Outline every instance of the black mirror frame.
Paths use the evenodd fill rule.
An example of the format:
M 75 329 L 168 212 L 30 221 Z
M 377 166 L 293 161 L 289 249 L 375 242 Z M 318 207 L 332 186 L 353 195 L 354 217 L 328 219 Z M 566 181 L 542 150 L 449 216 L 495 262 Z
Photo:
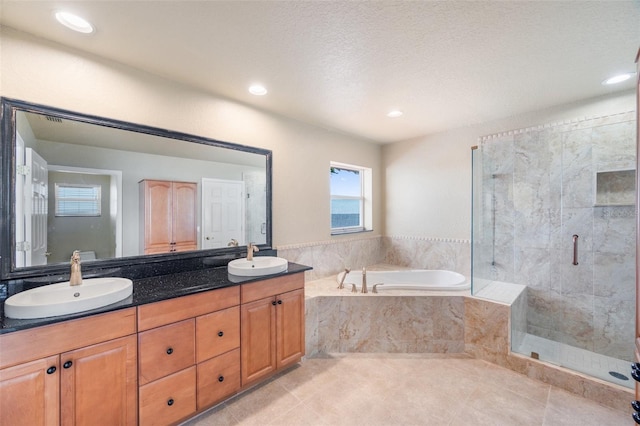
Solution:
M 0 154 L 0 173 L 2 177 L 2 184 L 0 188 L 0 259 L 0 280 L 19 279 L 57 274 L 67 274 L 69 267 L 63 263 L 59 264 L 24 267 L 16 271 L 15 258 L 13 249 L 15 238 L 15 196 L 14 192 L 16 171 L 15 131 L 17 110 L 60 117 L 67 120 L 71 120 L 178 140 L 251 153 L 265 155 L 266 171 L 266 243 L 257 246 L 262 250 L 272 250 L 272 151 L 264 149 L 217 140 L 128 122 L 95 116 L 3 97 L 0 100 L 1 143 Z M 89 271 L 156 262 L 183 260 L 216 256 L 240 255 L 245 249 L 241 247 L 230 247 L 165 254 L 145 255 L 98 260 L 83 264 L 83 271 Z

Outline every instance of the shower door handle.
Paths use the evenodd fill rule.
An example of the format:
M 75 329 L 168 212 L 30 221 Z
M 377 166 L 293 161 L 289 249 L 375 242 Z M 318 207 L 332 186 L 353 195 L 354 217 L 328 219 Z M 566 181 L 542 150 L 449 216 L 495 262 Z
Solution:
M 572 237 L 573 241 L 573 260 L 572 264 L 574 265 L 578 265 L 578 259 L 577 261 L 578 255 L 578 240 L 579 236 L 576 234 L 575 233 Z

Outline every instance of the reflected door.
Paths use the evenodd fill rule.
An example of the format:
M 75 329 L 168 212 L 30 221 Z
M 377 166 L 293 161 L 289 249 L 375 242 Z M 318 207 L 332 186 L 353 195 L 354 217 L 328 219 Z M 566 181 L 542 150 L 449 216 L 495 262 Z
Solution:
M 18 135 L 18 161 L 23 160 L 17 165 L 16 188 L 16 218 L 16 246 L 16 267 L 43 265 L 47 264 L 47 225 L 48 203 L 48 171 L 47 162 L 31 148 L 19 149 L 25 145 Z
M 244 205 L 243 201 L 244 187 L 244 182 L 212 179 L 202 179 L 202 220 L 203 224 L 201 245 L 203 249 L 210 249 L 227 247 L 232 240 L 236 240 L 239 245 L 245 245 L 244 228 Z

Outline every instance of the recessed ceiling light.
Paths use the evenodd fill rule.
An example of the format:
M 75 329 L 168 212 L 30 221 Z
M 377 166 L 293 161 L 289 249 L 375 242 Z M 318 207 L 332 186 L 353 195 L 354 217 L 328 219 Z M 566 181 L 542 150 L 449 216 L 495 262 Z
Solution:
M 399 110 L 392 110 L 387 113 L 387 117 L 392 118 L 397 118 L 403 115 L 403 112 Z
M 624 73 L 616 75 L 606 79 L 601 83 L 604 85 L 610 85 L 620 83 L 628 80 L 636 74 L 634 72 L 630 72 L 628 73 Z
M 88 34 L 93 32 L 94 30 L 93 26 L 86 20 L 74 14 L 67 12 L 59 11 L 55 13 L 56 19 L 63 25 L 75 31 L 82 33 Z
M 254 95 L 261 96 L 266 95 L 267 93 L 267 89 L 263 86 L 259 84 L 254 84 L 249 87 L 249 92 Z

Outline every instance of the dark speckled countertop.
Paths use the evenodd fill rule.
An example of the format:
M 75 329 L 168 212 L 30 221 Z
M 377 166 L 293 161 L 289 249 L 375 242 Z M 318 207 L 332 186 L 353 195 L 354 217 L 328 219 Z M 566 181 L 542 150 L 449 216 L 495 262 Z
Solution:
M 2 303 L 0 322 L 0 334 L 6 333 L 93 315 L 146 304 L 211 290 L 293 274 L 313 269 L 310 267 L 289 262 L 287 271 L 279 274 L 257 277 L 241 277 L 229 275 L 226 267 L 218 267 L 143 278 L 133 280 L 133 295 L 122 301 L 100 308 L 69 315 L 37 319 L 21 320 L 4 318 L 4 303 Z

